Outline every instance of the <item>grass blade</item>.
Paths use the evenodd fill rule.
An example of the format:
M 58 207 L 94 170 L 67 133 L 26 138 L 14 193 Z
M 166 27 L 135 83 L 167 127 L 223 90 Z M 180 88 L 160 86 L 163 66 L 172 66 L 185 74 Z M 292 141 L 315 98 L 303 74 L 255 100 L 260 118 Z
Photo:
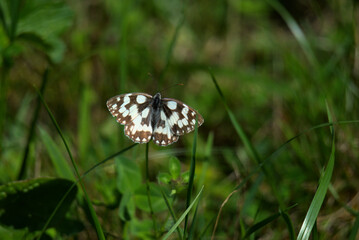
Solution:
M 246 233 L 245 237 L 243 238 L 245 239 L 247 238 L 253 233 L 270 223 L 277 219 L 281 215 L 280 213 L 276 213 L 255 224 L 251 227 L 249 229 Z
M 175 47 L 176 41 L 178 37 L 179 33 L 180 30 L 184 22 L 185 18 L 184 12 L 183 14 L 182 12 L 182 16 L 178 23 L 176 27 L 175 32 L 171 40 L 169 48 L 167 52 L 165 65 L 163 69 L 159 78 L 160 84 L 162 83 L 164 76 L 169 66 L 170 62 L 174 47 Z
M 54 125 L 64 144 L 69 156 L 80 184 L 82 189 L 88 206 L 90 211 L 93 222 L 94 222 L 98 238 L 102 240 L 106 239 L 105 238 L 100 224 L 89 197 L 86 191 L 77 167 L 76 163 L 73 158 L 72 154 L 68 145 L 66 141 L 58 124 L 49 108 L 43 98 L 40 92 L 38 92 L 39 96 L 49 115 Z
M 354 240 L 358 238 L 356 238 L 358 232 L 359 226 L 359 215 L 357 215 L 353 226 L 351 230 L 351 231 L 350 235 L 348 239 L 350 240 Z
M 26 144 L 23 155 L 23 158 L 19 174 L 17 179 L 20 180 L 25 178 L 27 166 L 28 164 L 28 157 L 30 146 L 35 136 L 35 128 L 38 118 L 41 106 L 41 101 L 39 97 L 38 98 L 36 104 L 36 106 L 32 120 Z M 45 88 L 47 83 L 49 70 L 47 69 L 46 69 L 43 75 L 40 91 L 41 95 L 44 95 Z
M 59 148 L 59 147 L 50 136 L 44 129 L 40 127 L 39 129 L 40 131 L 40 136 L 45 147 L 46 148 L 52 162 L 54 166 L 56 172 L 60 177 L 68 179 L 75 180 L 75 177 L 70 166 L 69 165 L 66 159 L 63 155 Z
M 172 207 L 167 197 L 162 188 L 163 187 L 160 187 L 161 193 L 164 199 L 170 213 L 174 222 L 177 222 L 178 220 Z M 178 227 L 176 228 L 179 238 L 179 239 L 183 239 L 183 234 L 180 227 Z
M 196 197 L 190 205 L 186 210 L 181 216 L 178 220 L 171 228 L 163 238 L 163 240 L 166 240 L 175 230 L 188 214 L 189 212 L 197 201 L 203 190 L 204 186 L 203 185 Z
M 231 122 L 235 129 L 238 135 L 242 141 L 249 156 L 250 157 L 256 161 L 257 163 L 261 163 L 261 161 L 257 152 L 251 143 L 248 137 L 247 137 L 239 123 L 237 121 L 234 115 L 228 106 L 224 96 L 213 73 L 210 70 L 210 74 L 213 82 L 219 94 L 231 121 Z
M 294 230 L 292 222 L 288 214 L 286 213 L 288 212 L 282 212 L 282 215 L 281 213 L 283 220 L 284 218 L 285 223 L 286 223 L 289 234 L 291 240 L 294 240 L 295 238 Z
M 288 27 L 294 36 L 297 40 L 311 64 L 315 67 L 319 66 L 318 65 L 318 62 L 312 49 L 309 43 L 300 27 L 294 19 L 290 14 L 278 1 L 274 0 L 267 0 L 267 1 L 282 17 L 287 24 Z
M 335 133 L 334 128 L 331 128 L 332 134 L 332 143 L 331 152 L 328 164 L 321 179 L 320 179 L 318 188 L 312 201 L 305 218 L 297 238 L 297 240 L 305 240 L 309 239 L 312 230 L 315 223 L 321 207 L 322 205 L 328 189 L 333 171 L 334 167 L 335 159 Z M 329 120 L 332 119 L 328 109 Z

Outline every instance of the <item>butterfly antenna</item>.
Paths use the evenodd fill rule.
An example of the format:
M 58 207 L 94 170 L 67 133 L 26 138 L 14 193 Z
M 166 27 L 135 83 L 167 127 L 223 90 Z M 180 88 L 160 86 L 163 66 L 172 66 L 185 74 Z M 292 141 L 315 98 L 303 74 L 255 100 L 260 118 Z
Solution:
M 175 86 L 184 86 L 184 84 L 182 83 L 177 83 L 175 84 L 174 84 L 166 88 L 161 90 L 160 93 L 162 93 L 167 90 Z

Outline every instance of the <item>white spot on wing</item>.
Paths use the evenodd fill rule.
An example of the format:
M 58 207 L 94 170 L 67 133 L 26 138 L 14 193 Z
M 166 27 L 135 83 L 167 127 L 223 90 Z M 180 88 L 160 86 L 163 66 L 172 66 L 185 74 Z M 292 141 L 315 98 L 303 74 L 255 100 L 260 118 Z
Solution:
M 167 104 L 167 105 L 171 110 L 175 110 L 177 107 L 177 103 L 174 101 L 169 101 Z
M 147 108 L 143 110 L 141 116 L 142 114 L 142 118 L 147 118 L 148 114 L 150 109 L 148 108 Z
M 161 111 L 161 120 L 167 121 L 166 120 L 166 116 L 164 112 L 165 111 Z
M 129 110 L 125 110 L 127 111 L 124 111 L 123 115 L 122 113 L 123 117 L 125 117 L 129 114 Z
M 188 125 L 188 123 L 187 119 L 182 119 L 182 121 L 184 125 Z
M 184 107 L 182 110 L 182 114 L 185 116 L 187 116 L 189 109 L 188 107 Z
M 126 109 L 126 107 L 121 107 L 119 110 L 120 113 L 123 113 Z
M 146 101 L 146 97 L 142 95 L 138 95 L 136 98 L 137 103 L 140 104 L 144 103 Z
M 112 109 L 117 109 L 117 104 L 116 103 L 112 105 Z
M 170 124 L 172 127 L 175 123 L 176 125 L 179 120 L 179 116 L 177 112 L 172 112 L 172 114 L 169 119 Z

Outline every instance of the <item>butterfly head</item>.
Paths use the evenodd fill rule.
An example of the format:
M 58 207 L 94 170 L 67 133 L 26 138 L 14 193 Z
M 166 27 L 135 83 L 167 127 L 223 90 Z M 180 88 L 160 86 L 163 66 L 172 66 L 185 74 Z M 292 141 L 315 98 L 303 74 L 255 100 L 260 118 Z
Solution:
M 162 94 L 158 93 L 154 95 L 153 99 L 153 103 L 152 105 L 154 109 L 158 109 L 159 108 L 161 104 L 160 105 L 161 101 L 161 95 Z

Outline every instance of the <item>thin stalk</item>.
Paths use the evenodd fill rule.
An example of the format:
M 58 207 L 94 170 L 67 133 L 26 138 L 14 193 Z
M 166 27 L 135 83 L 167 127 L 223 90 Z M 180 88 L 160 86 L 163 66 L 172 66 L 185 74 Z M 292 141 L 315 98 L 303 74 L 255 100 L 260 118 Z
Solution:
M 196 115 L 196 121 L 194 135 L 194 140 L 193 145 L 191 163 L 190 163 L 189 182 L 187 192 L 186 208 L 188 208 L 189 207 L 191 203 L 191 199 L 193 188 L 194 177 L 195 173 L 196 159 L 196 149 L 197 143 L 198 123 L 198 118 Z M 188 225 L 188 215 L 186 215 L 185 220 L 184 227 L 184 231 L 185 237 L 186 239 L 186 233 Z
M 26 145 L 24 150 L 23 157 L 23 158 L 20 171 L 18 175 L 18 180 L 24 179 L 26 176 L 26 172 L 28 161 L 28 157 L 30 146 L 35 136 L 35 129 L 39 114 L 41 106 L 41 101 L 39 96 L 37 99 L 36 107 L 32 120 Z M 46 69 L 43 75 L 42 83 L 41 85 L 40 92 L 43 97 L 45 89 L 48 79 L 48 75 L 49 71 L 50 70 Z
M 89 208 L 90 213 L 96 229 L 97 235 L 99 239 L 104 240 L 105 238 L 100 224 L 89 197 L 84 186 L 84 184 L 79 173 L 76 163 L 73 157 L 69 147 L 56 120 L 53 115 L 42 96 L 40 92 L 38 92 L 39 96 L 49 115 L 53 123 L 63 142 L 68 153 L 70 159 L 75 171 L 76 175 L 79 180 L 80 185 L 83 191 L 86 201 L 87 204 Z
M 148 161 L 149 143 L 146 144 L 145 158 L 146 178 L 146 185 L 148 201 L 149 206 L 150 210 L 150 214 L 153 222 L 154 233 L 156 240 L 157 238 L 157 228 L 156 221 L 153 210 L 150 195 L 150 187 L 149 172 Z

